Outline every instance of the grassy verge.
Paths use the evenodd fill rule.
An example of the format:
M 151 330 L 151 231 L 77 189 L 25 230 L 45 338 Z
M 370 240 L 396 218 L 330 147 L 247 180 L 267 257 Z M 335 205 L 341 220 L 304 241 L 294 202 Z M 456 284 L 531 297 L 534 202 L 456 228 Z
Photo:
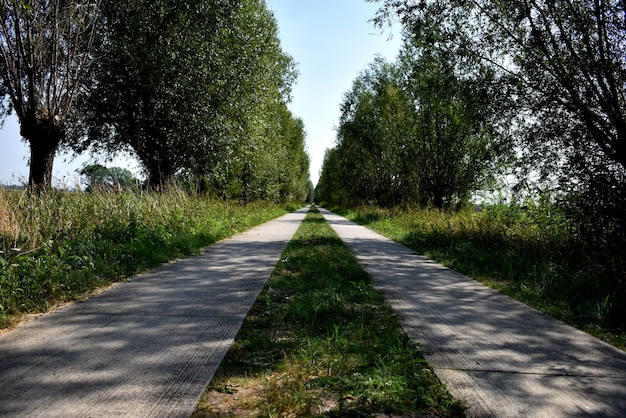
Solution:
M 342 243 L 317 210 L 311 209 L 247 317 L 232 348 L 226 356 L 193 417 L 259 416 L 263 417 L 290 416 L 362 417 L 385 413 L 407 416 L 460 416 L 463 410 L 439 382 L 426 362 L 419 347 L 404 334 L 395 315 L 379 293 L 375 291 L 366 273 L 361 269 L 353 255 Z
M 615 260 L 607 259 L 607 255 L 577 240 L 575 230 L 558 211 L 538 207 L 520 208 L 497 206 L 479 211 L 469 210 L 458 213 L 448 213 L 430 209 L 415 209 L 407 210 L 366 207 L 348 210 L 334 207 L 335 211 L 347 217 L 516 299 L 587 332 L 619 348 L 626 348 L 626 331 L 624 327 L 626 296 L 626 286 L 623 280 L 624 272 L 615 267 Z
M 38 196 L 19 191 L 0 190 L 0 328 L 6 328 L 19 320 L 24 314 L 44 312 L 61 303 L 80 298 L 95 289 L 126 278 L 175 258 L 192 254 L 207 245 L 273 218 L 295 208 L 264 203 L 257 203 L 244 206 L 234 203 L 215 201 L 177 191 L 137 194 L 129 192 L 92 194 L 57 191 Z

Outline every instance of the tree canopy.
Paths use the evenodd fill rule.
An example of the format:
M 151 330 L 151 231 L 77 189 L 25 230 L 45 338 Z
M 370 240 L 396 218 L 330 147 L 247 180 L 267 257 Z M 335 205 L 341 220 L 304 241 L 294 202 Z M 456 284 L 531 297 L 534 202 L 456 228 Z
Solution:
M 192 4 L 182 1 L 168 1 L 155 8 L 153 2 L 137 0 L 123 3 L 109 2 L 105 10 L 107 22 L 98 51 L 101 56 L 94 77 L 94 87 L 88 107 L 91 111 L 89 136 L 84 145 L 94 145 L 111 150 L 130 148 L 145 167 L 150 185 L 158 186 L 185 170 L 197 176 L 220 176 L 222 171 L 232 170 L 250 138 L 266 116 L 256 110 L 285 100 L 293 78 L 293 63 L 280 47 L 275 20 L 261 1 L 206 0 Z
M 515 168 L 521 185 L 530 183 L 543 192 L 549 191 L 552 199 L 558 199 L 580 223 L 581 231 L 590 230 L 590 235 L 616 242 L 626 242 L 626 89 L 626 4 L 622 1 L 579 1 L 569 0 L 554 2 L 518 0 L 497 1 L 493 0 L 450 1 L 422 0 L 380 0 L 381 6 L 377 19 L 382 24 L 389 19 L 398 18 L 413 36 L 463 58 L 489 68 L 507 81 L 509 97 L 495 97 L 494 101 L 499 107 L 516 113 L 515 125 L 516 135 L 512 137 L 519 160 Z
M 99 1 L 35 0 L 1 0 L 0 5 L 0 86 L 0 118 L 14 111 L 20 123 L 20 133 L 30 146 L 30 163 L 29 184 L 31 188 L 44 189 L 51 185 L 54 157 L 59 147 L 66 144 L 67 135 L 82 116 L 77 111 L 76 102 L 83 91 L 84 76 L 93 59 L 92 48 L 95 39 L 96 25 L 100 12 Z
M 97 191 L 104 191 L 126 189 L 131 189 L 137 187 L 139 180 L 135 178 L 131 171 L 127 169 L 119 167 L 112 167 L 108 168 L 99 164 L 92 164 L 84 167 L 79 173 L 84 177 L 84 182 L 86 186 L 86 191 L 90 192 Z
M 331 201 L 340 198 L 350 202 L 372 202 L 384 205 L 415 203 L 443 208 L 464 205 L 474 191 L 484 185 L 495 172 L 497 160 L 507 154 L 497 124 L 503 116 L 496 117 L 489 98 L 494 76 L 488 72 L 460 75 L 454 72 L 454 60 L 425 45 L 418 45 L 408 36 L 397 63 L 391 64 L 379 59 L 358 77 L 351 91 L 345 95 L 337 138 L 336 151 L 327 153 L 318 190 L 318 198 Z M 332 185 L 342 191 L 331 191 Z
M 178 0 L 134 0 L 123 2 L 108 0 L 70 4 L 61 0 L 25 2 L 16 0 L 0 2 L 4 17 L 1 43 L 3 58 L 0 69 L 3 96 L 10 99 L 3 112 L 15 110 L 20 119 L 22 136 L 31 143 L 31 176 L 33 184 L 50 185 L 52 161 L 59 146 L 64 145 L 78 153 L 87 151 L 128 152 L 139 160 L 146 174 L 148 187 L 159 188 L 178 177 L 196 181 L 203 179 L 221 196 L 248 199 L 290 199 L 307 195 L 309 162 L 304 143 L 305 133 L 302 121 L 291 114 L 287 107 L 296 73 L 294 61 L 281 48 L 276 21 L 263 0 L 202 0 L 194 3 Z

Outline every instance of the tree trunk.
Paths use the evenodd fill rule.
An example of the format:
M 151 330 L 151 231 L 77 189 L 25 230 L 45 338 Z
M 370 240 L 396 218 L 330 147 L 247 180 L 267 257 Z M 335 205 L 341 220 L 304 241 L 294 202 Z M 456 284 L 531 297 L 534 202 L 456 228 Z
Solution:
M 54 159 L 58 148 L 64 135 L 63 130 L 48 119 L 34 118 L 24 118 L 20 120 L 21 127 L 20 132 L 23 138 L 29 142 L 30 146 L 29 190 L 36 192 L 42 192 L 52 187 L 52 171 Z
M 148 187 L 152 190 L 164 190 L 165 186 L 167 185 L 168 181 L 172 179 L 174 174 L 170 164 L 160 158 L 156 153 L 152 152 L 144 161 L 144 167 L 146 168 L 148 176 Z
M 432 202 L 434 207 L 441 210 L 444 206 L 444 193 L 436 189 L 433 193 L 433 202 Z

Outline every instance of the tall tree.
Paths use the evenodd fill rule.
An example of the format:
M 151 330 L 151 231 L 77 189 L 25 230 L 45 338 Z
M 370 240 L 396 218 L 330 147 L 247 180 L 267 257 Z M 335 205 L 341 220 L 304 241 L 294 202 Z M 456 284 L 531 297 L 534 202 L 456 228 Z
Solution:
M 397 165 L 407 156 L 395 152 L 400 150 L 402 146 L 395 146 L 400 142 L 404 142 L 409 138 L 406 134 L 408 112 L 410 108 L 405 95 L 400 91 L 395 66 L 379 58 L 355 80 L 352 90 L 345 94 L 337 137 L 337 146 L 342 169 L 341 178 L 352 199 L 360 201 L 374 201 L 381 204 L 388 204 L 397 199 L 399 180 Z
M 407 152 L 411 157 L 409 161 L 414 167 L 402 170 L 410 175 L 404 182 L 415 187 L 418 202 L 439 208 L 466 203 L 475 191 L 485 186 L 498 171 L 500 162 L 506 159 L 510 151 L 504 141 L 508 119 L 507 113 L 492 106 L 493 95 L 498 94 L 500 84 L 491 71 L 478 67 L 469 72 L 464 70 L 466 63 L 458 61 L 457 57 L 412 39 L 409 35 L 400 55 L 399 62 L 401 78 L 400 85 L 413 107 L 412 124 L 408 134 L 411 139 L 407 144 Z
M 334 204 L 343 204 L 348 203 L 347 191 L 341 180 L 341 164 L 338 157 L 338 152 L 336 148 L 328 148 L 325 152 L 324 158 L 318 183 L 315 189 L 315 198 L 316 202 L 322 202 Z
M 138 181 L 128 169 L 117 167 L 108 168 L 99 164 L 86 165 L 79 173 L 84 177 L 84 182 L 86 186 L 86 191 L 90 192 L 111 190 L 128 189 L 137 186 Z
M 41 190 L 51 186 L 53 161 L 58 148 L 63 145 L 68 133 L 80 117 L 75 106 L 76 101 L 82 90 L 85 73 L 93 58 L 91 51 L 95 36 L 96 22 L 99 16 L 99 0 L 85 1 L 50 0 L 1 0 L 0 5 L 0 77 L 2 97 L 9 96 L 9 105 L 1 108 L 3 116 L 14 110 L 20 122 L 20 134 L 30 145 L 30 160 L 29 187 Z
M 287 92 L 291 82 L 292 61 L 280 48 L 275 21 L 262 0 L 204 0 L 192 3 L 180 0 L 161 1 L 134 0 L 121 3 L 109 1 L 105 4 L 106 20 L 98 52 L 102 58 L 95 73 L 92 99 L 88 107 L 93 109 L 89 125 L 89 141 L 83 142 L 84 147 L 94 143 L 108 150 L 129 148 L 144 165 L 150 186 L 158 187 L 177 174 L 187 170 L 197 177 L 210 177 L 219 189 L 225 189 L 235 174 L 241 177 L 249 164 L 243 156 L 251 150 L 260 116 L 256 109 Z
M 254 199 L 286 200 L 284 186 L 295 173 L 284 176 L 285 157 L 283 151 L 289 139 L 290 131 L 283 129 L 294 120 L 287 107 L 296 73 L 292 58 L 281 49 L 277 24 L 274 17 L 267 9 L 265 2 L 255 0 L 242 4 L 242 12 L 238 15 L 235 26 L 246 29 L 232 33 L 233 39 L 228 49 L 233 66 L 230 71 L 239 80 L 228 86 L 236 95 L 233 108 L 239 111 L 236 118 L 238 130 L 231 135 L 229 144 L 213 155 L 205 155 L 209 160 L 198 167 L 203 175 L 208 175 L 219 190 L 225 190 L 227 195 L 247 200 Z M 305 152 L 302 144 L 302 149 L 291 157 L 296 160 Z
M 327 192 L 327 184 L 332 184 L 328 177 L 335 176 L 347 198 L 354 202 L 368 201 L 386 205 L 410 202 L 442 208 L 466 203 L 471 194 L 483 185 L 497 168 L 496 161 L 506 154 L 501 132 L 496 128 L 501 116 L 490 106 L 488 92 L 493 83 L 492 74 L 476 71 L 463 77 L 457 74 L 457 64 L 452 57 L 416 43 L 408 36 L 397 64 L 391 64 L 378 60 L 356 80 L 351 91 L 345 95 L 338 132 L 336 153 L 327 163 L 340 162 L 330 167 L 324 167 L 320 197 Z
M 212 56 L 216 54 L 213 41 L 235 12 L 236 2 L 222 1 L 205 1 L 201 2 L 132 0 L 127 2 L 104 1 L 103 5 L 104 17 L 97 53 L 100 58 L 93 74 L 93 89 L 85 107 L 89 110 L 88 135 L 82 138 L 80 144 L 83 148 L 92 146 L 110 151 L 128 149 L 139 159 L 148 176 L 148 183 L 154 187 L 160 186 L 184 167 L 195 146 L 215 125 L 200 128 L 204 122 L 215 116 L 215 108 L 221 104 L 219 97 L 214 98 L 216 105 L 208 108 L 207 101 L 212 93 L 221 94 L 219 64 Z
M 525 125 L 520 136 L 523 140 L 519 148 L 545 177 L 560 180 L 566 188 L 587 185 L 594 179 L 604 178 L 603 182 L 626 185 L 620 178 L 626 173 L 626 40 L 626 2 L 615 0 L 574 1 L 482 0 L 441 2 L 434 0 L 379 0 L 383 5 L 378 16 L 380 22 L 393 15 L 398 16 L 409 31 L 444 47 L 460 56 L 480 59 L 495 70 L 507 75 L 517 90 L 514 95 Z M 439 36 L 432 36 L 431 27 L 438 27 Z
M 285 105 L 280 107 L 278 115 L 279 127 L 278 134 L 282 139 L 282 143 L 276 156 L 276 169 L 278 173 L 279 191 L 279 200 L 284 201 L 305 201 L 309 192 L 309 173 L 310 163 L 308 154 L 306 152 L 306 134 L 303 121 L 299 118 L 294 117 Z

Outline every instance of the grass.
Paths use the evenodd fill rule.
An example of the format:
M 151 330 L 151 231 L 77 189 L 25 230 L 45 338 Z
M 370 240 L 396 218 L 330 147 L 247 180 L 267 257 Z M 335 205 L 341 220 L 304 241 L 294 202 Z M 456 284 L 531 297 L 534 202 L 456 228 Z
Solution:
M 459 212 L 444 212 L 432 209 L 385 209 L 373 207 L 362 207 L 357 209 L 333 208 L 339 213 L 435 260 L 554 317 L 581 329 L 621 349 L 626 348 L 626 331 L 624 327 L 626 316 L 626 287 L 624 271 L 618 267 L 618 260 L 595 248 L 590 248 L 577 238 L 576 230 L 559 211 L 553 208 L 533 206 L 525 208 L 501 206 L 492 206 L 479 211 L 471 209 Z
M 0 189 L 0 328 L 10 327 L 26 314 L 44 312 L 67 301 L 79 299 L 93 290 L 124 279 L 173 259 L 193 254 L 205 246 L 283 214 L 296 208 L 259 202 L 243 206 L 233 202 L 217 201 L 176 190 L 160 193 L 135 193 L 129 192 L 88 194 L 56 191 L 36 196 L 25 192 Z
M 369 278 L 316 209 L 312 208 L 288 247 L 247 317 L 234 343 L 221 365 L 193 417 L 259 416 L 266 417 L 318 416 L 323 417 L 368 417 L 383 413 L 407 416 L 461 416 L 463 408 L 449 394 L 434 375 L 419 347 L 402 331 L 398 318 L 373 286 Z

